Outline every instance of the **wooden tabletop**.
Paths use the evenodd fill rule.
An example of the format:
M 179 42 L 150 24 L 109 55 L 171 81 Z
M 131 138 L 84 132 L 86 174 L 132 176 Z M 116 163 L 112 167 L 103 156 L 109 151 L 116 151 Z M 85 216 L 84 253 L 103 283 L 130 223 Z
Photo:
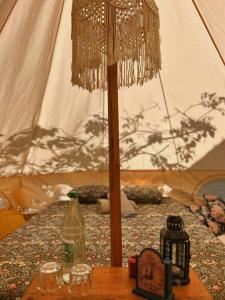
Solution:
M 128 268 L 124 267 L 94 267 L 93 270 L 93 278 L 94 286 L 90 296 L 84 299 L 101 300 L 111 300 L 115 299 L 122 300 L 137 300 L 144 299 L 136 295 L 132 294 L 132 290 L 135 286 L 135 280 L 130 278 L 128 275 Z M 173 291 L 176 300 L 212 300 L 212 298 L 203 284 L 200 280 L 195 272 L 191 268 L 190 273 L 190 284 L 183 286 L 174 286 Z M 35 299 L 36 294 L 37 280 L 37 276 L 36 276 L 22 298 L 22 300 L 30 300 Z M 47 296 L 41 299 L 45 300 L 50 299 L 58 300 L 67 299 L 73 299 L 67 295 L 63 292 L 59 292 L 50 298 Z

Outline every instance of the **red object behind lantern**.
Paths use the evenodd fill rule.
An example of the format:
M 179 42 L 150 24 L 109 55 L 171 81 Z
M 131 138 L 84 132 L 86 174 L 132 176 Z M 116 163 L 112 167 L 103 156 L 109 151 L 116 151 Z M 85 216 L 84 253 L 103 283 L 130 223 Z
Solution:
M 136 278 L 136 256 L 130 256 L 128 261 L 129 275 L 131 278 Z

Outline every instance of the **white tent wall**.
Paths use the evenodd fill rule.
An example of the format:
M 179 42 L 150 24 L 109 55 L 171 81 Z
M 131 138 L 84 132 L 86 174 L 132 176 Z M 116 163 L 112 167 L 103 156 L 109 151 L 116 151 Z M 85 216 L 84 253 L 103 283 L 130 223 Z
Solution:
M 195 4 L 201 15 L 214 41 L 219 53 L 224 61 L 225 61 L 225 41 L 224 37 L 225 19 L 224 14 L 225 16 L 224 7 L 224 1 L 216 0 L 206 0 L 208 1 L 202 0 L 195 0 Z
M 71 41 L 70 37 L 71 23 L 71 0 L 62 0 L 26 1 L 19 0 L 0 11 L 0 20 L 4 19 L 0 36 L 0 104 L 2 115 L 0 120 L 1 130 L 1 147 L 0 166 L 2 178 L 0 182 L 2 192 L 13 202 L 14 192 L 21 184 L 21 178 L 28 195 L 22 205 L 31 206 L 31 198 L 49 201 L 39 188 L 42 184 L 66 183 L 71 185 L 108 183 L 107 130 L 107 100 L 106 93 L 99 91 L 89 93 L 71 86 Z M 188 0 L 156 0 L 160 14 L 160 24 L 162 59 L 162 70 L 159 76 L 141 87 L 121 88 L 119 93 L 121 165 L 122 172 L 121 177 L 122 185 L 127 183 L 161 185 L 165 183 L 182 192 L 173 193 L 174 198 L 181 201 L 188 201 L 201 180 L 208 177 L 225 174 L 225 161 L 216 154 L 212 161 L 204 160 L 224 139 L 225 125 L 224 118 L 225 72 L 224 65 L 192 1 Z M 225 30 L 224 21 L 225 1 L 199 0 L 196 3 L 223 56 Z M 168 119 L 168 112 L 173 129 L 172 133 Z M 7 1 L 1 0 L 0 7 Z M 198 161 L 204 161 L 198 168 Z M 167 113 L 165 102 L 169 108 Z
M 102 115 L 103 103 L 103 94 L 100 90 L 90 93 L 72 86 L 71 81 L 71 30 L 71 7 L 72 1 L 65 1 L 53 55 L 51 67 L 44 95 L 39 118 L 37 125 L 39 126 L 36 130 L 34 137 L 38 138 L 40 133 L 39 127 L 47 130 L 46 134 L 50 141 L 53 134 L 53 138 L 51 146 L 47 145 L 47 149 L 42 149 L 38 147 L 34 147 L 30 152 L 27 161 L 27 168 L 23 171 L 26 173 L 33 172 L 33 167 L 37 166 L 39 172 L 43 173 L 56 172 L 60 172 L 64 171 L 69 172 L 76 170 L 99 169 L 99 156 L 103 154 L 100 152 L 97 158 L 88 149 L 89 144 L 85 144 L 87 134 L 84 127 L 87 123 L 90 117 L 94 114 Z M 94 136 L 94 142 L 96 146 L 99 144 L 97 136 Z M 55 154 L 61 157 L 60 159 L 51 159 Z M 103 127 L 100 123 L 100 134 L 102 131 Z M 58 131 L 54 137 L 54 130 Z M 103 140 L 100 136 L 100 142 Z M 64 142 L 66 139 L 66 145 Z
M 63 3 L 63 1 L 17 1 L 6 23 L 1 32 L 0 47 L 0 63 L 1 85 L 0 94 L 1 112 L 4 117 L 1 118 L 1 122 L 2 146 L 2 157 L 5 155 L 2 161 L 2 175 L 10 175 L 14 173 L 20 173 L 23 168 L 30 145 L 32 141 L 33 129 L 37 121 L 44 93 L 50 67 L 52 55 Z M 9 139 L 19 133 L 23 136 L 22 140 L 17 139 L 17 153 L 14 146 L 15 153 L 7 150 Z M 11 156 L 11 166 L 9 161 Z M 22 133 L 25 131 L 26 135 Z

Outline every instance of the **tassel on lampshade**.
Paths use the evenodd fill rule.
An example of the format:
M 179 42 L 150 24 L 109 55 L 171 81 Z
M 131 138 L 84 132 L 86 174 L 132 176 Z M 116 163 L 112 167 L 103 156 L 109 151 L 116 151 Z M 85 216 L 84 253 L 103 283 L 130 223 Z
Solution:
M 118 87 L 123 86 L 130 86 L 136 83 L 141 85 L 146 81 L 150 79 L 157 73 L 161 66 L 159 28 L 159 15 L 157 6 L 153 0 L 74 0 L 72 11 L 72 39 L 73 43 L 72 50 L 72 83 L 90 91 L 97 89 L 107 89 L 107 66 L 117 63 L 118 75 L 117 79 L 118 83 Z

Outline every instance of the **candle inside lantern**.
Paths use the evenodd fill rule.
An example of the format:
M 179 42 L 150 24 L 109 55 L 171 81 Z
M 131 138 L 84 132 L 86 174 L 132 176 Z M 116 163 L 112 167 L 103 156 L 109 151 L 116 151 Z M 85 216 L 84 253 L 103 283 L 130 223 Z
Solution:
M 172 266 L 172 272 L 174 275 L 178 275 L 181 274 L 181 268 L 177 267 L 179 266 L 173 265 Z
M 136 278 L 136 256 L 132 255 L 133 256 L 130 256 L 128 261 L 129 275 L 131 278 Z

